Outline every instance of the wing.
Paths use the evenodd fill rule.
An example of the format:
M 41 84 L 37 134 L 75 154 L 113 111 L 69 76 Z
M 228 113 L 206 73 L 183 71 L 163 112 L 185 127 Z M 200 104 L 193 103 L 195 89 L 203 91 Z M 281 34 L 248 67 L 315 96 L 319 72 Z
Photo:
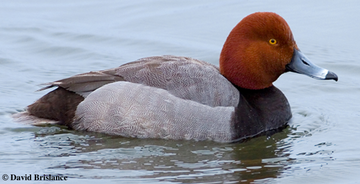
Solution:
M 213 65 L 201 61 L 186 57 L 168 56 L 154 56 L 140 59 L 136 61 L 128 63 L 112 69 L 86 73 L 77 75 L 50 83 L 45 89 L 56 86 L 61 87 L 85 97 L 90 93 L 104 85 L 110 83 L 117 81 L 125 81 L 142 84 L 167 90 L 172 94 L 180 98 L 195 101 L 205 105 L 216 106 L 237 106 L 239 99 L 239 92 L 227 79 L 220 74 L 218 68 Z
M 80 74 L 67 78 L 44 84 L 49 86 L 47 86 L 39 90 L 43 90 L 58 86 L 70 91 L 74 92 L 84 97 L 98 88 L 106 84 L 118 81 L 123 81 L 124 79 L 123 77 L 116 75 L 115 70 L 116 69 L 111 69 L 107 70 L 104 70 L 95 72 L 91 72 Z

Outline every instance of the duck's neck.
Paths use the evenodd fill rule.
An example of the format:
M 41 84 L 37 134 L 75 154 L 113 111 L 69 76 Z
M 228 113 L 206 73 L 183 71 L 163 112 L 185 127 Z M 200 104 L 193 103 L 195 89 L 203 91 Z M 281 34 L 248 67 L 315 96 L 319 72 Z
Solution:
M 285 127 L 292 116 L 290 107 L 288 102 L 285 96 L 279 89 L 273 86 L 267 88 L 259 90 L 251 90 L 242 88 L 238 88 L 240 92 L 240 100 L 238 105 L 235 110 L 233 123 L 232 128 L 234 136 L 232 140 L 236 140 L 253 137 L 261 134 L 271 130 L 281 129 L 281 128 Z

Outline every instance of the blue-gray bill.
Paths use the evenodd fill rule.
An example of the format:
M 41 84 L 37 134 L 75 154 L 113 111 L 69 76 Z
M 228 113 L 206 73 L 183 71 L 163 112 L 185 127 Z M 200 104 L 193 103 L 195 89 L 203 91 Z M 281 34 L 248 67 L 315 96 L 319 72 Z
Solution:
M 288 71 L 290 71 L 301 74 L 304 74 L 313 78 L 324 80 L 333 80 L 337 81 L 338 77 L 335 73 L 328 70 L 320 67 L 312 63 L 303 53 L 296 49 L 294 49 L 294 51 L 292 59 L 290 63 L 286 65 L 287 72 Z

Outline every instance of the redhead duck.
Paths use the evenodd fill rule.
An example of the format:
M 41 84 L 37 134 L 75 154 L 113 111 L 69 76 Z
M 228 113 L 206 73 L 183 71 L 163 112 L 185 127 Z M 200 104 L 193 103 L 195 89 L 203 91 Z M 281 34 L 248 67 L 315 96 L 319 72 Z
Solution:
M 89 131 L 136 138 L 155 138 L 185 140 L 210 140 L 218 142 L 232 142 L 256 136 L 267 131 L 278 129 L 286 126 L 292 116 L 289 104 L 283 93 L 272 84 L 281 74 L 290 71 L 306 75 L 319 79 L 338 79 L 336 74 L 311 63 L 299 49 L 295 41 L 289 26 L 284 19 L 275 13 L 265 12 L 258 12 L 247 16 L 240 21 L 230 33 L 222 49 L 219 68 L 208 63 L 187 57 L 172 56 L 168 55 L 143 58 L 111 69 L 81 74 L 53 82 L 41 90 L 58 87 L 27 107 L 27 111 L 14 115 L 20 120 L 29 120 L 34 124 L 55 123 L 67 126 L 72 129 L 83 131 Z

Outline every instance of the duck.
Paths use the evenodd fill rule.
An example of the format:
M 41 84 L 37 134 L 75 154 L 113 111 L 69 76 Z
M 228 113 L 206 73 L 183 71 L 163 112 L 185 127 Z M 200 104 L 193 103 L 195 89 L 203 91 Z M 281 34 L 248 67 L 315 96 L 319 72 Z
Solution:
M 292 116 L 290 105 L 284 94 L 272 84 L 281 75 L 288 72 L 293 72 L 306 75 L 316 79 L 337 81 L 338 77 L 335 73 L 314 64 L 301 52 L 296 43 L 290 27 L 280 15 L 272 12 L 255 12 L 245 17 L 232 29 L 223 46 L 219 61 L 219 67 L 194 58 L 169 55 L 145 57 L 132 62 L 127 63 L 115 68 L 85 73 L 48 83 L 41 90 L 56 88 L 27 107 L 25 111 L 19 113 L 13 116 L 20 121 L 27 121 L 34 125 L 53 124 L 63 125 L 71 129 L 79 131 L 102 133 L 117 136 L 135 138 L 145 138 L 175 140 L 186 140 L 224 142 L 234 142 L 251 138 L 273 130 L 277 130 L 287 126 Z

